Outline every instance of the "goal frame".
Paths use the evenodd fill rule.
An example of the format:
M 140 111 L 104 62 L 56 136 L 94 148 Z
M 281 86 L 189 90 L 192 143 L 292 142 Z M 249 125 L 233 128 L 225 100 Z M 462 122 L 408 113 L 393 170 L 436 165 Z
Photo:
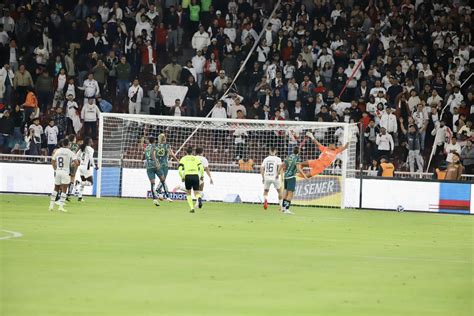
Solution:
M 120 118 L 126 120 L 138 120 L 142 119 L 151 120 L 155 119 L 182 122 L 188 121 L 205 123 L 206 122 L 220 122 L 242 124 L 242 123 L 255 124 L 262 124 L 266 125 L 272 123 L 267 120 L 245 119 L 232 119 L 230 118 L 224 119 L 193 117 L 181 116 L 178 117 L 172 116 L 137 114 L 115 113 L 100 113 L 99 118 L 99 124 L 98 155 L 98 163 L 96 191 L 96 197 L 101 198 L 102 175 L 104 135 L 104 119 L 109 118 Z M 278 121 L 278 124 L 282 124 L 290 126 L 296 126 L 315 129 L 318 127 L 343 127 L 343 144 L 347 143 L 350 139 L 350 126 L 358 124 L 354 123 L 332 122 L 297 121 Z M 348 149 L 343 152 L 341 172 L 341 203 L 340 208 L 345 209 L 346 185 L 348 154 Z M 198 124 L 193 133 L 200 128 L 201 124 Z M 188 138 L 185 142 L 190 139 Z

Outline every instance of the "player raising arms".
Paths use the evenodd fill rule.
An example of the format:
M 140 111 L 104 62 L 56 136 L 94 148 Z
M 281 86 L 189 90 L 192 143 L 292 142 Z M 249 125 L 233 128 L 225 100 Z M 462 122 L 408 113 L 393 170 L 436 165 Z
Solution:
M 284 173 L 284 190 L 283 199 L 281 207 L 282 212 L 286 214 L 293 214 L 289 209 L 291 205 L 291 201 L 296 187 L 296 175 L 297 171 L 301 173 L 306 180 L 308 178 L 303 172 L 301 165 L 301 159 L 299 155 L 300 151 L 299 147 L 294 147 L 293 154 L 287 157 L 281 166 L 280 164 L 279 173 Z
M 93 169 L 97 169 L 93 158 L 94 152 L 93 145 L 93 141 L 90 137 L 86 137 L 83 141 L 83 143 L 80 147 L 79 152 L 78 150 L 77 156 L 80 160 L 79 172 L 81 179 L 81 181 L 78 192 L 78 201 L 83 202 L 83 196 L 84 186 L 93 186 Z
M 55 185 L 51 196 L 50 201 L 49 211 L 53 211 L 57 195 L 60 190 L 61 192 L 59 203 L 59 211 L 67 212 L 64 208 L 64 204 L 67 196 L 66 192 L 70 182 L 70 171 L 72 167 L 77 164 L 76 155 L 69 149 L 70 145 L 68 138 L 61 141 L 62 147 L 56 150 L 52 158 L 52 165 L 55 172 Z
M 195 213 L 195 206 L 193 202 L 191 189 L 192 189 L 197 200 L 195 205 L 202 209 L 202 203 L 201 194 L 199 189 L 200 181 L 203 177 L 204 173 L 203 167 L 200 159 L 193 155 L 193 147 L 188 147 L 186 151 L 187 155 L 186 155 L 180 159 L 178 168 L 180 177 L 185 184 L 186 192 L 186 197 L 191 213 Z
M 266 157 L 263 161 L 260 170 L 264 187 L 264 193 L 263 191 L 264 201 L 264 209 L 268 209 L 268 195 L 270 187 L 273 185 L 278 192 L 279 203 L 281 206 L 281 185 L 279 175 L 279 169 L 282 162 L 281 158 L 276 155 L 277 151 L 275 147 L 272 147 L 269 152 L 269 156 Z
M 154 137 L 149 137 L 148 139 L 149 143 L 145 149 L 145 160 L 147 175 L 149 179 L 151 187 L 151 191 L 154 205 L 158 206 L 160 205 L 157 199 L 155 191 L 155 175 L 158 176 L 159 174 L 160 165 L 156 158 L 155 154 L 156 146 Z
M 164 193 L 164 197 L 170 202 L 172 201 L 169 196 L 168 188 L 165 181 L 168 174 L 168 159 L 170 155 L 177 163 L 179 161 L 171 148 L 167 142 L 165 133 L 158 136 L 158 144 L 155 145 L 155 149 L 154 153 L 156 160 L 159 164 L 160 168 L 158 170 L 157 174 L 161 184 L 157 187 L 156 191 L 160 197 L 162 190 Z
M 311 169 L 309 176 L 313 177 L 321 173 L 334 162 L 337 157 L 337 155 L 347 149 L 350 143 L 346 143 L 343 147 L 336 147 L 334 143 L 332 143 L 327 147 L 324 146 L 316 140 L 314 136 L 311 132 L 307 132 L 306 134 L 319 149 L 321 153 L 318 159 L 311 160 L 305 161 L 301 164 L 303 168 L 308 167 Z

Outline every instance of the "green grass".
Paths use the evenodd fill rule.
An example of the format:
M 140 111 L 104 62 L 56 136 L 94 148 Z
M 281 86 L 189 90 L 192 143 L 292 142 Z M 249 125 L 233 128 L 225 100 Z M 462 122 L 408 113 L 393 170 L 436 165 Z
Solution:
M 150 200 L 100 199 L 89 198 L 81 205 L 74 201 L 68 207 L 69 213 L 47 212 L 49 197 L 0 195 L 0 228 L 23 233 L 22 237 L 0 241 L 0 315 L 221 315 L 463 315 L 473 315 L 473 244 L 474 217 L 450 215 L 302 208 L 294 208 L 295 216 L 285 216 L 276 211 L 275 205 L 266 212 L 258 205 L 209 203 L 197 214 L 189 214 L 184 202 L 165 203 L 159 208 L 152 206 Z M 2 231 L 0 237 L 8 234 Z

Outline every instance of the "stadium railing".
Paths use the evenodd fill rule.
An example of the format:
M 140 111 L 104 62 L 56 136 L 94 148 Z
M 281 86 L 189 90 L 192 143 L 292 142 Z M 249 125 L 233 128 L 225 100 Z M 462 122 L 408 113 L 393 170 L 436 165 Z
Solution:
M 0 162 L 9 163 L 23 163 L 46 164 L 51 164 L 51 156 L 45 156 L 21 155 L 13 154 L 0 154 Z M 242 172 L 253 172 L 258 173 L 260 169 L 260 165 L 256 164 L 254 166 L 253 171 L 241 171 L 238 164 L 234 162 L 229 164 L 219 163 L 210 163 L 209 166 L 213 171 Z M 418 179 L 423 180 L 433 180 L 433 173 L 419 172 L 414 172 L 414 173 L 403 171 L 395 171 L 394 178 L 399 179 L 407 179 L 414 180 Z M 142 168 L 144 163 L 142 160 L 134 159 L 123 159 L 121 165 L 125 168 Z M 474 175 L 464 174 L 463 173 L 461 181 L 474 182 Z M 103 165 L 107 165 L 107 163 L 116 163 L 117 159 L 103 159 Z M 328 174 L 337 174 L 341 171 L 337 169 L 329 169 L 325 172 Z M 359 170 L 347 170 L 355 173 L 357 178 L 360 176 Z M 369 177 L 369 171 L 363 170 L 363 177 Z M 173 167 L 177 166 L 177 162 L 172 162 L 169 164 Z

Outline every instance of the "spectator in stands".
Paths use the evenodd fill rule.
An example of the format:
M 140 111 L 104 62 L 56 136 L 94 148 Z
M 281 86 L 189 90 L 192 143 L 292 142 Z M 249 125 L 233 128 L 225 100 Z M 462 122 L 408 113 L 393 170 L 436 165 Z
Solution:
M 472 145 L 472 140 L 467 140 L 465 145 L 461 152 L 461 156 L 462 162 L 463 165 L 467 174 L 474 174 L 474 148 Z
M 14 73 L 9 64 L 7 63 L 1 68 L 0 69 L 0 103 L 11 104 L 12 102 L 13 83 L 14 81 Z
M 139 80 L 134 78 L 133 83 L 128 90 L 129 106 L 129 113 L 132 114 L 140 114 L 141 112 L 141 104 L 144 94 L 143 88 L 139 85 Z
M 118 88 L 118 97 L 117 99 L 119 100 L 126 95 L 127 95 L 129 86 L 130 84 L 131 70 L 131 66 L 127 61 L 126 56 L 121 56 L 120 61 L 116 67 L 117 84 Z
M 174 116 L 182 116 L 185 110 L 183 107 L 180 99 L 176 99 L 174 104 L 171 108 L 171 115 Z
M 199 87 L 195 81 L 195 77 L 191 75 L 191 76 L 188 77 L 186 87 L 187 85 L 188 89 L 186 96 L 186 108 L 187 116 L 197 116 L 198 112 L 199 103 L 200 91 Z
M 380 169 L 378 162 L 378 160 L 374 159 L 373 161 L 372 159 L 372 164 L 370 164 L 367 170 L 367 176 L 371 177 L 375 177 L 379 175 L 379 171 Z
M 393 139 L 391 135 L 387 133 L 386 129 L 383 127 L 380 128 L 380 132 L 376 137 L 376 141 L 378 158 L 383 156 L 387 158 L 390 157 L 393 152 L 394 148 L 394 143 Z
M 408 131 L 405 129 L 403 124 L 400 124 L 402 131 L 406 138 L 406 147 L 408 150 L 408 161 L 411 173 L 415 172 L 415 161 L 418 167 L 418 172 L 423 172 L 423 159 L 420 153 L 421 147 L 421 137 L 417 129 L 416 125 L 409 125 Z
M 94 99 L 100 94 L 100 90 L 98 82 L 94 79 L 94 75 L 91 71 L 91 73 L 89 73 L 87 78 L 84 82 L 82 87 L 79 87 L 79 89 L 84 91 L 84 105 L 86 105 L 90 99 Z
M 16 95 L 16 99 L 18 103 L 25 102 L 25 101 L 28 91 L 29 88 L 33 88 L 34 85 L 33 80 L 30 73 L 26 68 L 24 64 L 22 64 L 21 66 L 20 64 L 18 71 L 15 72 L 13 84 L 15 91 Z
M 178 63 L 177 65 L 177 59 L 176 57 L 172 57 L 172 61 L 168 64 L 161 70 L 161 74 L 163 78 L 166 82 L 167 84 L 171 84 L 174 82 L 178 84 L 180 79 L 182 68 Z
M 0 145 L 2 149 L 1 153 L 11 153 L 12 144 L 14 129 L 14 121 L 10 116 L 9 110 L 5 110 L 7 111 L 4 111 L 3 115 L 0 119 Z
M 36 156 L 41 154 L 41 148 L 43 133 L 43 128 L 40 124 L 40 122 L 39 118 L 34 118 L 33 120 L 33 124 L 29 126 L 29 132 L 27 138 L 24 140 L 29 144 L 28 149 L 28 154 Z
M 453 161 L 453 154 L 455 154 L 460 155 L 462 150 L 460 145 L 457 141 L 457 139 L 456 137 L 452 137 L 450 142 L 449 143 L 445 143 L 445 147 L 444 149 L 446 156 L 447 154 L 446 160 L 448 163 L 452 163 Z
M 397 132 L 398 130 L 397 119 L 395 115 L 393 112 L 391 107 L 387 107 L 381 117 L 380 122 L 380 126 L 381 128 L 385 128 L 387 132 L 391 135 L 394 140 L 394 146 L 398 145 L 398 136 Z
M 234 95 L 229 98 L 227 98 L 227 114 L 229 118 L 236 119 L 238 116 L 238 112 L 241 111 L 244 118 L 247 114 L 246 108 L 241 103 L 241 99 L 238 95 Z
M 207 47 L 211 44 L 209 35 L 205 30 L 203 25 L 201 25 L 200 27 L 199 25 L 199 30 L 195 33 L 194 34 L 192 38 L 192 48 L 196 50 L 197 51 L 199 51 Z
M 67 97 L 66 109 L 67 127 L 67 134 L 77 134 L 81 130 L 82 126 L 81 120 L 79 114 L 78 116 L 79 108 L 79 107 L 72 94 L 69 94 Z
M 109 113 L 111 112 L 113 108 L 112 104 L 104 99 L 103 99 L 101 95 L 98 95 L 97 98 L 97 103 L 101 112 L 105 113 Z
M 87 104 L 84 105 L 81 112 L 81 118 L 84 123 L 84 137 L 90 137 L 95 140 L 97 139 L 97 122 L 100 114 L 100 110 L 95 103 L 95 98 L 89 98 Z
M 59 130 L 55 123 L 54 119 L 50 119 L 49 122 L 44 131 L 47 141 L 48 156 L 52 156 L 53 150 L 57 147 L 59 135 Z

